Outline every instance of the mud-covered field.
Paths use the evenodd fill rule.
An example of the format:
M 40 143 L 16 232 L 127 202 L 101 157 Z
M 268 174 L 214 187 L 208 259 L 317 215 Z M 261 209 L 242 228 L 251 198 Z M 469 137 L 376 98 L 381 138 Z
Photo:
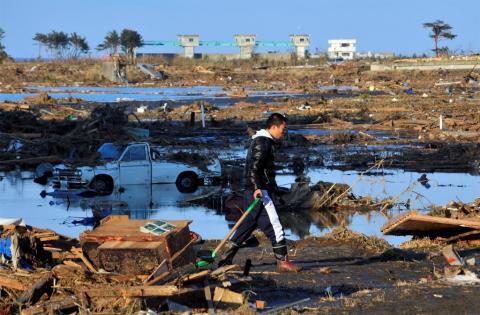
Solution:
M 449 282 L 444 273 L 445 261 L 438 248 L 432 244 L 420 249 L 410 249 L 394 248 L 378 239 L 362 237 L 358 234 L 338 229 L 325 237 L 313 238 L 290 243 L 290 258 L 303 267 L 302 271 L 297 274 L 275 274 L 275 260 L 268 243 L 265 239 L 258 248 L 242 248 L 233 262 L 243 266 L 248 258 L 253 264 L 251 270 L 254 281 L 247 288 L 254 292 L 255 298 L 267 301 L 267 305 L 276 307 L 307 298 L 311 299 L 279 313 L 286 314 L 384 314 L 388 313 L 403 314 L 475 314 L 479 305 L 477 298 L 479 288 L 478 284 L 458 283 Z M 475 257 L 478 261 L 479 252 L 475 249 L 458 250 L 461 256 Z M 469 270 L 479 272 L 478 266 L 472 266 Z

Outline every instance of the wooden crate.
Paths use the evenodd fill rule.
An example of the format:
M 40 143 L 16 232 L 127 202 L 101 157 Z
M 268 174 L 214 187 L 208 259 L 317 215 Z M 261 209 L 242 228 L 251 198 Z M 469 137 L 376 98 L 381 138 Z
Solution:
M 156 221 L 155 219 L 145 220 L 131 220 L 126 216 L 109 216 L 102 221 L 99 227 L 91 231 L 83 232 L 80 236 L 80 240 L 84 254 L 88 257 L 97 268 L 102 268 L 108 271 L 126 274 L 150 274 L 160 262 L 167 258 L 169 267 L 173 268 L 193 262 L 195 258 L 195 254 L 191 240 L 189 227 L 190 221 L 185 220 L 171 221 L 166 221 L 178 227 L 167 233 L 158 236 L 140 231 L 140 227 L 149 222 Z

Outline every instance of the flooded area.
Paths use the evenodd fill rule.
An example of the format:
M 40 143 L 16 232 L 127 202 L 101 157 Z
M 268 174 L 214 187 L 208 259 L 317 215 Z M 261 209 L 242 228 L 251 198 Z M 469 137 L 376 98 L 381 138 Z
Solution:
M 1 173 L 0 190 L 0 217 L 22 217 L 28 225 L 51 229 L 72 237 L 78 237 L 81 232 L 91 228 L 92 208 L 111 210 L 112 214 L 127 214 L 133 219 L 185 219 L 193 221 L 191 228 L 205 239 L 221 239 L 228 231 L 230 222 L 220 202 L 212 207 L 185 205 L 186 201 L 210 193 L 220 191 L 220 187 L 213 189 L 204 187 L 198 191 L 190 194 L 180 193 L 174 184 L 138 185 L 127 185 L 121 193 L 116 191 L 109 196 L 86 198 L 71 196 L 66 198 L 60 194 L 41 196 L 41 191 L 53 192 L 52 187 L 40 185 L 33 182 L 33 173 L 26 171 L 15 171 Z M 443 205 L 455 199 L 471 203 L 477 196 L 477 188 L 480 183 L 480 176 L 463 173 L 433 173 L 427 174 L 429 181 L 427 185 L 417 182 L 422 173 L 390 169 L 370 175 L 361 175 L 361 171 L 343 171 L 326 168 L 309 168 L 306 174 L 312 182 L 324 181 L 336 183 L 345 183 L 351 186 L 354 195 L 380 200 L 387 198 L 395 198 L 395 206 L 384 215 L 376 211 L 365 213 L 332 213 L 328 210 L 312 213 L 293 209 L 281 212 L 280 217 L 284 223 L 287 237 L 294 240 L 303 239 L 309 236 L 320 236 L 330 232 L 334 228 L 340 225 L 369 236 L 376 236 L 385 239 L 395 247 L 412 237 L 384 236 L 379 230 L 386 223 L 390 217 L 411 209 L 418 209 L 427 213 L 432 205 Z M 281 173 L 276 177 L 280 186 L 289 188 L 295 181 L 295 176 Z
M 203 1 L 164 1 L 84 3 L 0 0 L 0 283 L 0 314 L 247 314 L 477 314 L 480 307 L 480 107 L 480 59 L 476 26 L 480 3 L 385 3 L 303 1 L 290 5 L 257 1 L 252 5 L 224 1 L 221 6 Z M 332 25 L 342 17 L 349 17 L 328 31 L 317 25 L 322 12 L 322 23 Z
M 28 92 L 22 93 L 0 93 L 0 101 L 18 102 L 27 97 L 37 96 L 39 92 L 47 92 L 52 98 L 59 99 L 72 98 L 81 99 L 90 102 L 107 102 L 105 103 L 132 101 L 191 101 L 200 99 L 205 100 L 219 100 L 232 98 L 232 90 L 227 90 L 219 86 L 168 87 L 108 87 L 86 86 L 62 86 L 58 87 L 25 87 Z M 268 98 L 278 96 L 297 96 L 305 94 L 279 90 L 268 90 L 245 89 L 242 93 L 250 98 L 256 99 L 261 98 Z

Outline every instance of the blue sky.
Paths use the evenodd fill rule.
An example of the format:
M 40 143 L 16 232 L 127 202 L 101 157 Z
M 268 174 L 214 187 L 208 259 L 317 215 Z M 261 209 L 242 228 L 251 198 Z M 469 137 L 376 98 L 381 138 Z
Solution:
M 36 32 L 47 33 L 52 30 L 78 33 L 86 37 L 90 47 L 94 47 L 101 42 L 106 33 L 111 30 L 129 28 L 139 31 L 145 40 L 175 40 L 177 34 L 186 33 L 200 34 L 202 40 L 216 40 L 233 41 L 233 33 L 255 33 L 258 40 L 288 40 L 288 35 L 295 33 L 306 33 L 311 35 L 311 51 L 327 49 L 327 40 L 337 38 L 357 38 L 359 51 L 394 52 L 398 54 L 429 54 L 433 44 L 421 23 L 441 19 L 453 26 L 458 37 L 454 40 L 445 42 L 451 49 L 480 52 L 480 39 L 478 23 L 480 18 L 480 0 L 408 0 L 398 1 L 380 0 L 306 1 L 262 0 L 224 1 L 210 0 L 139 0 L 135 1 L 117 0 L 0 0 L 0 27 L 7 33 L 3 43 L 8 53 L 17 58 L 37 57 L 38 50 L 32 39 Z M 166 52 L 178 52 L 179 48 L 163 47 L 156 50 Z M 230 48 L 217 48 L 217 52 L 231 52 Z M 201 47 L 198 52 L 212 50 Z M 142 48 L 147 52 L 153 48 Z

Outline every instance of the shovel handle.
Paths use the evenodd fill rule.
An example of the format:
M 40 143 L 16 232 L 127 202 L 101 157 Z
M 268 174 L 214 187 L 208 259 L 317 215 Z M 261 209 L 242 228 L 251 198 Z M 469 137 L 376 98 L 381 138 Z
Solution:
M 256 198 L 249 206 L 247 209 L 229 232 L 212 253 L 212 258 L 215 258 L 219 252 L 226 242 L 232 235 L 237 229 L 240 225 L 250 213 L 259 203 L 261 200 L 261 198 Z

